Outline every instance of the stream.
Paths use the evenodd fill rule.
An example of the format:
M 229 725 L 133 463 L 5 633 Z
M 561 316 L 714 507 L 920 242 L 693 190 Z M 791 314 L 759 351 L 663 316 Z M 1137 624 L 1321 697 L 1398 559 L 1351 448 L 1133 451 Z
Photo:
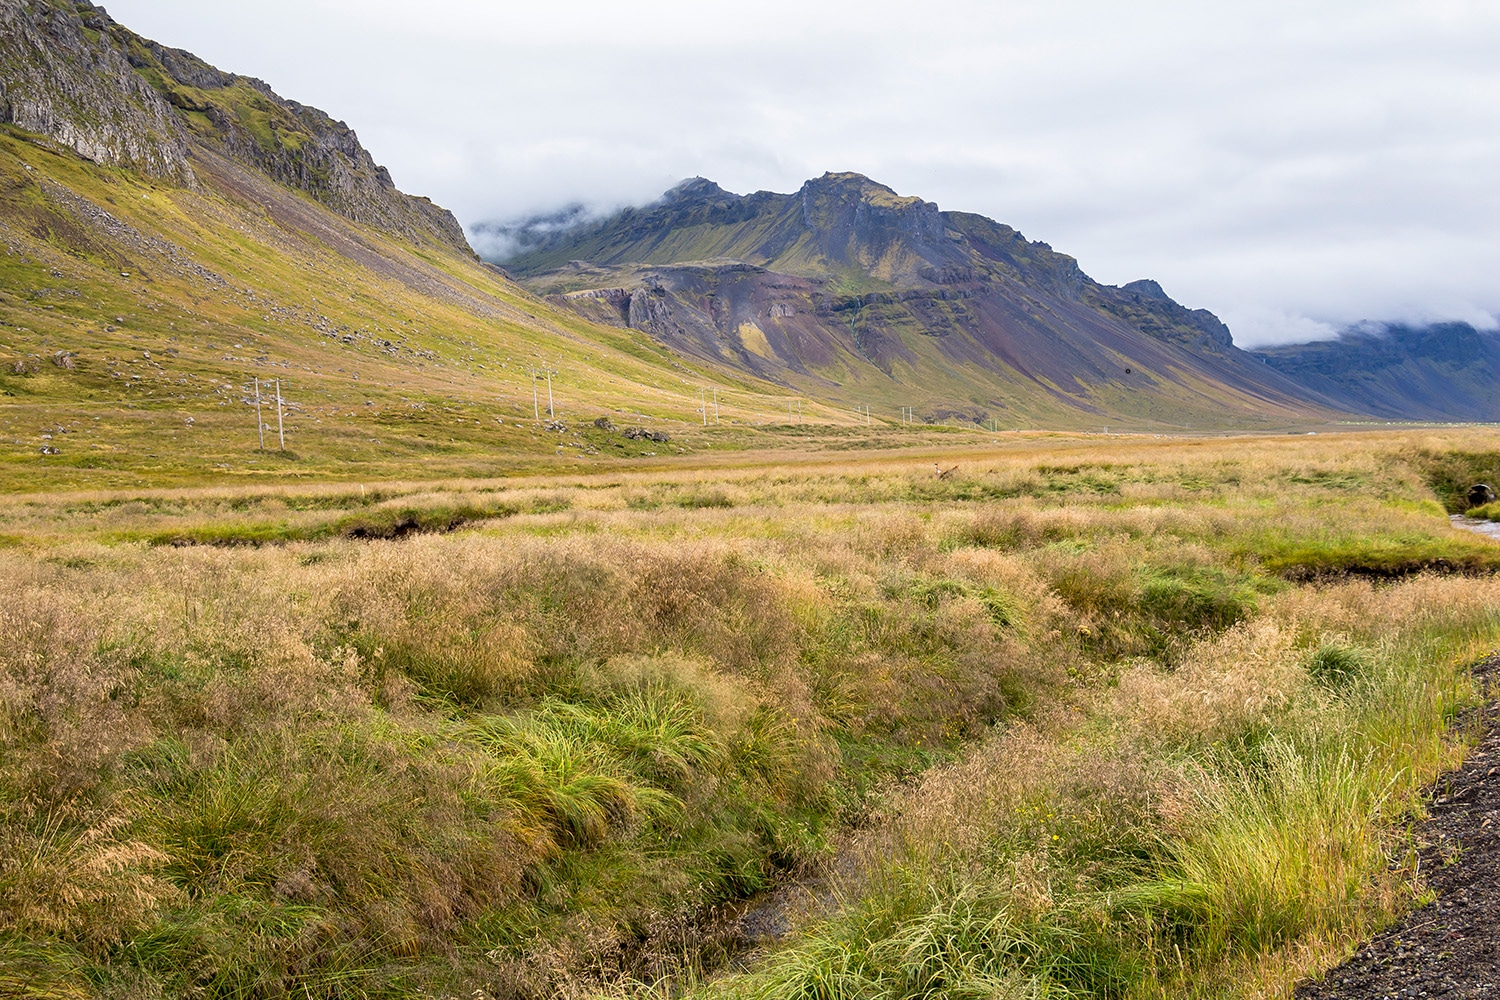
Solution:
M 1473 532 L 1493 539 L 1500 540 L 1500 522 L 1467 517 L 1462 515 L 1455 514 L 1450 516 L 1451 523 L 1457 528 Z

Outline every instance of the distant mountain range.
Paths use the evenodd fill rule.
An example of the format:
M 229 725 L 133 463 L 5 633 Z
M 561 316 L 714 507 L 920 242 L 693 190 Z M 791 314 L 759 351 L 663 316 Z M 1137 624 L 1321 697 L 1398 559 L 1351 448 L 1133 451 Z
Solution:
M 682 183 L 653 204 L 593 220 L 577 209 L 488 232 L 513 251 L 500 263 L 528 287 L 596 322 L 643 330 L 679 351 L 816 393 L 917 399 L 937 418 L 1107 415 L 1148 420 L 1221 423 L 1345 414 L 1404 420 L 1500 420 L 1500 337 L 1457 322 L 1422 327 L 1362 324 L 1333 340 L 1245 352 L 1234 346 L 1228 329 L 1208 310 L 1185 308 L 1149 278 L 1114 287 L 1092 281 L 1071 258 L 978 214 L 946 212 L 854 173 L 831 173 L 805 183 L 797 193 L 736 195 L 701 177 Z
M 1445 421 L 1500 421 L 1500 333 L 1481 331 L 1468 324 L 1454 322 L 1421 326 L 1366 324 L 1345 331 L 1335 340 L 1261 349 L 1255 353 L 1273 368 L 1345 409 L 1391 419 Z
M 1003 422 L 1127 419 L 1133 422 L 1247 424 L 1328 418 L 1345 408 L 1234 346 L 1227 327 L 1208 311 L 1180 306 L 1151 279 L 1116 287 L 1093 282 L 1071 258 L 983 216 L 943 210 L 854 173 L 828 173 L 791 194 L 734 195 L 702 177 L 681 184 L 652 205 L 581 223 L 552 217 L 505 233 L 519 250 L 502 264 L 532 290 L 597 322 L 643 330 L 677 351 L 816 394 L 849 400 L 906 401 L 928 418 Z

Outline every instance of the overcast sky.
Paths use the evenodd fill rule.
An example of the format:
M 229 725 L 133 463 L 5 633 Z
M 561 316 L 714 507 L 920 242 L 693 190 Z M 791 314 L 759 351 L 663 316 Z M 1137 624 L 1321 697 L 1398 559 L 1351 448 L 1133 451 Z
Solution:
M 1356 320 L 1464 319 L 1493 328 L 1500 300 L 1500 0 L 1235 0 L 1024 0 L 764 0 L 750 5 L 687 0 L 532 2 L 370 0 L 111 0 L 110 14 L 139 33 L 193 51 L 223 69 L 263 78 L 281 94 L 345 119 L 404 189 L 451 207 L 465 225 L 521 217 L 579 201 L 601 208 L 649 201 L 683 177 L 706 175 L 732 191 L 790 190 L 826 170 L 857 170 L 908 194 L 993 217 L 1078 258 L 1087 273 L 1109 284 L 1153 276 L 1180 302 L 1218 312 L 1243 346 L 1320 336 Z

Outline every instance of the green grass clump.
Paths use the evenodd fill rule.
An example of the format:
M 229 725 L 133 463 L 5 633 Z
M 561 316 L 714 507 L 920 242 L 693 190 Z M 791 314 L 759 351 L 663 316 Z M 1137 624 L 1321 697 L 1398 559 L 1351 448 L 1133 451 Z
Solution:
M 1467 509 L 1463 512 L 1466 516 L 1477 519 L 1496 521 L 1500 521 L 1500 502 Z
M 1021 611 L 1013 599 L 996 588 L 978 586 L 968 581 L 952 579 L 920 580 L 911 587 L 911 596 L 917 601 L 934 611 L 947 601 L 958 599 L 974 600 L 981 605 L 991 622 L 999 629 L 1014 627 L 1021 619 Z
M 711 491 L 707 492 L 696 492 L 681 496 L 673 500 L 676 506 L 687 509 L 725 509 L 734 507 L 734 500 L 721 491 Z
M 1267 580 L 1226 568 L 1185 563 L 1133 565 L 1112 555 L 1088 550 L 1075 554 L 1060 551 L 1054 558 L 1051 582 L 1057 594 L 1084 617 L 1077 631 L 1088 649 L 1109 659 L 1142 655 L 1170 659 L 1188 643 L 1206 634 L 1221 631 L 1253 615 L 1264 593 L 1275 586 Z
M 1307 668 L 1310 677 L 1316 682 L 1335 688 L 1343 687 L 1359 679 L 1368 670 L 1368 653 L 1360 648 L 1336 641 L 1322 643 L 1309 657 Z
M 320 541 L 332 538 L 392 540 L 415 534 L 451 532 L 473 522 L 513 516 L 519 509 L 506 503 L 416 506 L 407 504 L 375 507 L 319 521 L 293 523 L 287 522 L 237 522 L 198 525 L 188 528 L 149 534 L 144 538 L 150 545 L 172 545 L 257 546 L 306 541 Z M 118 537 L 128 541 L 129 534 Z
M 1322 580 L 1353 576 L 1381 579 L 1399 578 L 1426 571 L 1472 574 L 1488 573 L 1500 568 L 1500 550 L 1485 540 L 1452 532 L 1442 534 L 1413 532 L 1356 534 L 1331 532 L 1315 536 L 1267 534 L 1251 539 L 1248 548 L 1266 570 L 1293 581 Z

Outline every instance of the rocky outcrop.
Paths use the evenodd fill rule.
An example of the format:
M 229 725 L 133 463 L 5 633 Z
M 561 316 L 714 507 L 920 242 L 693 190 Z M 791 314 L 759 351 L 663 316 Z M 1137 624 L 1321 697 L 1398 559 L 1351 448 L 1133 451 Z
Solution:
M 563 305 L 592 321 L 612 326 L 629 326 L 632 295 L 631 290 L 624 288 L 586 289 L 559 296 L 547 296 L 556 304 Z
M 190 53 L 141 38 L 89 3 L 64 0 L 0 0 L 0 118 L 28 131 L 40 133 L 97 162 L 132 167 L 150 175 L 192 182 L 192 148 L 197 142 L 288 187 L 302 191 L 347 218 L 414 241 L 472 254 L 460 225 L 452 214 L 425 199 L 400 192 L 385 168 L 375 163 L 352 129 L 315 108 L 280 98 L 263 81 L 219 70 Z
M 134 35 L 117 24 L 111 30 L 135 68 L 155 83 L 162 95 L 174 106 L 189 114 L 185 119 L 195 138 L 233 160 L 255 167 L 279 183 L 307 193 L 345 217 L 420 242 L 433 242 L 469 253 L 468 243 L 455 217 L 424 198 L 407 195 L 397 189 L 387 169 L 375 163 L 352 129 L 316 108 L 280 98 L 261 80 L 222 72 L 188 52 L 168 48 Z
M 1140 279 L 1119 287 L 1095 286 L 1088 297 L 1095 306 L 1130 323 L 1151 337 L 1185 346 L 1197 351 L 1228 352 L 1234 349 L 1231 331 L 1209 310 L 1186 308 L 1165 293 L 1160 284 L 1151 279 Z
M 177 114 L 163 97 L 135 72 L 108 32 L 109 21 L 97 7 L 45 0 L 0 0 L 0 121 L 46 137 L 97 163 L 131 167 L 151 176 L 192 182 L 187 135 Z

